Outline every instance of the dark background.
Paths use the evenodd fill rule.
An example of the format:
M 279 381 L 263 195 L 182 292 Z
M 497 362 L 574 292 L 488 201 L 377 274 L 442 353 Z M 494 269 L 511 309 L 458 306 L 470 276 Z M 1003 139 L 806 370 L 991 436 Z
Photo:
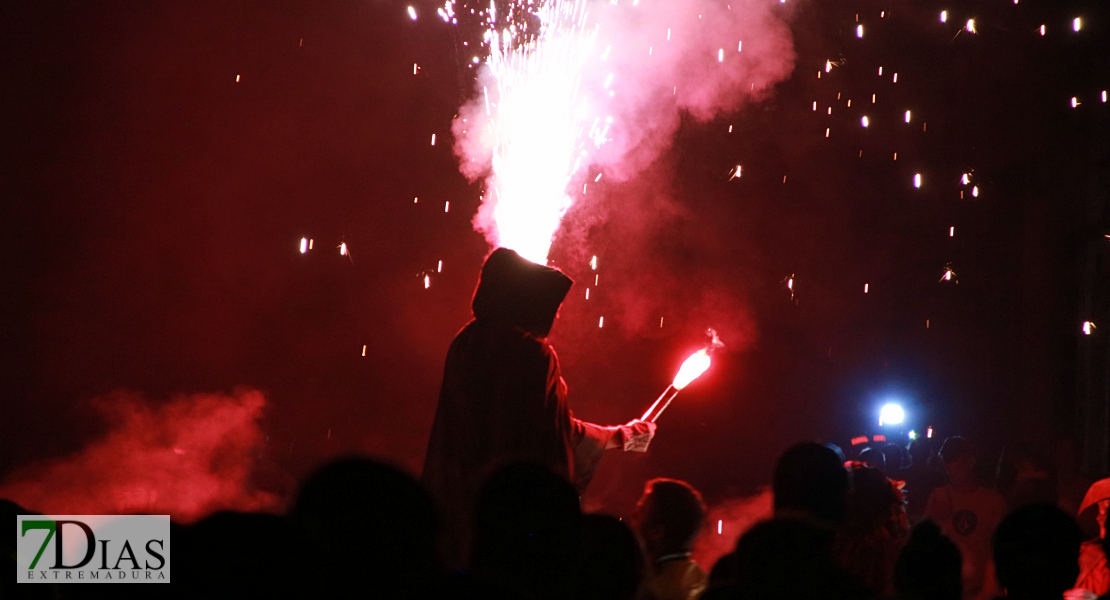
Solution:
M 590 493 L 599 504 L 624 505 L 651 475 L 681 476 L 717 498 L 767 481 L 774 455 L 801 438 L 838 441 L 873 431 L 879 403 L 891 397 L 905 402 L 914 427 L 935 426 L 940 436 L 962 433 L 993 450 L 1019 441 L 1045 451 L 1061 436 L 1077 436 L 1092 474 L 1107 470 L 1108 220 L 1110 108 L 1097 95 L 1110 86 L 1110 13 L 1098 2 L 812 2 L 794 8 L 796 72 L 770 99 L 709 123 L 684 122 L 670 151 L 640 179 L 599 189 L 601 200 L 636 212 L 654 209 L 644 197 L 666 194 L 670 209 L 655 217 L 588 223 L 573 211 L 566 219 L 580 234 L 556 241 L 551 258 L 578 280 L 553 334 L 578 416 L 617 423 L 638 415 L 726 310 L 729 351 L 672 406 L 648 455 L 607 457 Z M 310 2 L 4 3 L 0 19 L 0 476 L 34 461 L 73 452 L 105 430 L 87 401 L 121 387 L 156 397 L 250 386 L 267 394 L 265 458 L 279 471 L 295 478 L 339 452 L 365 452 L 420 470 L 447 344 L 469 317 L 468 299 L 488 246 L 469 226 L 482 190 L 459 176 L 450 143 L 450 121 L 472 88 L 460 33 L 433 16 L 435 5 L 415 3 L 423 18 L 412 23 L 402 2 Z M 648 311 L 668 319 L 660 330 L 621 325 L 617 304 L 631 294 L 650 299 Z M 582 256 L 598 255 L 602 281 L 588 304 L 580 292 L 594 275 Z M 977 18 L 978 34 L 957 33 L 969 17 Z M 300 237 L 313 238 L 314 250 L 299 254 Z M 1100 328 L 1083 337 L 1080 324 L 1089 318 Z M 864 39 L 855 36 L 856 16 L 868 25 Z M 1083 32 L 1070 31 L 1074 16 L 1084 17 Z M 970 171 L 978 197 L 959 178 Z M 959 281 L 939 281 L 949 264 Z M 743 178 L 728 180 L 735 164 L 743 164 Z

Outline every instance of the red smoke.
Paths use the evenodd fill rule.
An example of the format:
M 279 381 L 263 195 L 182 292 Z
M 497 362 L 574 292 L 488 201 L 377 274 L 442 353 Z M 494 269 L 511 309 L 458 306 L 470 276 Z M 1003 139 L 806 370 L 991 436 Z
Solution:
M 239 390 L 232 395 L 212 394 L 181 395 L 165 403 L 152 401 L 135 392 L 117 391 L 93 400 L 92 405 L 110 422 L 110 432 L 74 455 L 25 467 L 0 485 L 0 496 L 11 499 L 25 507 L 46 514 L 170 514 L 175 521 L 191 522 L 220 509 L 252 511 L 275 508 L 278 503 L 275 495 L 251 489 L 248 483 L 254 460 L 252 453 L 264 439 L 257 422 L 266 403 L 262 393 L 252 390 Z
M 596 58 L 586 62 L 574 84 L 585 106 L 593 107 L 611 122 L 604 142 L 582 155 L 586 161 L 567 190 L 544 190 L 578 195 L 587 172 L 604 172 L 607 181 L 627 181 L 635 178 L 669 149 L 684 113 L 703 123 L 770 95 L 774 85 L 792 75 L 795 55 L 789 24 L 795 7 L 773 0 L 734 0 L 726 4 L 713 0 L 687 0 L 676 2 L 652 0 L 634 3 L 593 2 L 589 8 L 586 31 L 598 31 L 593 50 Z M 488 175 L 498 137 L 491 133 L 490 93 L 496 94 L 497 81 L 488 68 L 482 67 L 478 73 L 473 98 L 461 107 L 452 125 L 460 170 L 471 182 Z M 478 231 L 493 231 L 494 206 L 499 197 L 487 189 L 474 224 Z M 550 118 L 537 106 L 535 119 Z M 570 235 L 561 230 L 556 238 Z
M 696 541 L 693 551 L 693 559 L 708 571 L 722 556 L 734 551 L 738 538 L 760 521 L 771 518 L 773 511 L 773 494 L 768 486 L 753 496 L 729 500 L 711 507 L 707 516 L 708 522 Z

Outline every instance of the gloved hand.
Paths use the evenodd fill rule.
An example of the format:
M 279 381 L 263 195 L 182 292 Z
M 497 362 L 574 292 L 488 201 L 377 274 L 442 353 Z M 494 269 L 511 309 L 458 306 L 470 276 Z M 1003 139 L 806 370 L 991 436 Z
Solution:
M 654 422 L 644 421 L 635 419 L 619 427 L 623 441 L 623 450 L 634 452 L 646 452 L 650 443 L 654 436 L 657 426 Z

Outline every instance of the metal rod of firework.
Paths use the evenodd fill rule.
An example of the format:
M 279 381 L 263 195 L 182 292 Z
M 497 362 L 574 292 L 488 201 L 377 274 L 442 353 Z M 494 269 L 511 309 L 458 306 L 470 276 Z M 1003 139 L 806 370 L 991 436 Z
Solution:
M 665 400 L 669 404 L 670 400 L 677 394 L 677 390 L 670 384 L 657 399 L 645 412 L 641 417 L 640 420 L 646 421 L 652 413 L 659 405 L 659 404 Z M 670 398 L 666 397 L 670 394 Z
M 707 349 L 703 349 L 696 352 L 686 359 L 680 368 L 673 381 L 654 403 L 649 407 L 640 420 L 655 422 L 666 409 L 677 395 L 679 391 L 685 388 L 688 384 L 701 375 L 709 368 L 711 361 Z M 662 406 L 656 413 L 652 414 L 662 401 Z

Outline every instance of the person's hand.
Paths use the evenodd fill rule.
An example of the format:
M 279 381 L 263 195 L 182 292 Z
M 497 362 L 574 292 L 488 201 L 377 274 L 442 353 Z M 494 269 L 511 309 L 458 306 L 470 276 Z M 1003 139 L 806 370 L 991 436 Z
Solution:
M 1094 593 L 1088 590 L 1081 588 L 1077 588 L 1068 590 L 1063 593 L 1063 600 L 1097 600 L 1098 596 Z
M 654 422 L 643 421 L 638 419 L 635 419 L 620 427 L 623 440 L 623 450 L 634 452 L 646 452 L 650 443 L 654 436 L 657 426 Z

